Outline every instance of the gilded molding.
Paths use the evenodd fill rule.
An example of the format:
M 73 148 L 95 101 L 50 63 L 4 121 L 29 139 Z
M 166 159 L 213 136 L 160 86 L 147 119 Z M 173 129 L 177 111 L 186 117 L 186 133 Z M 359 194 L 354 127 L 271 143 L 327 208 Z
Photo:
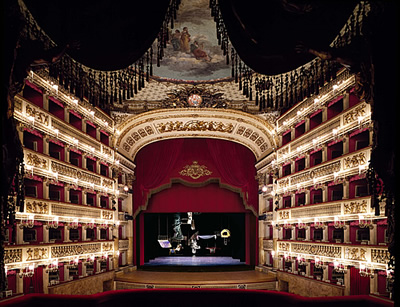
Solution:
M 326 245 L 308 244 L 296 243 L 292 243 L 292 252 L 304 254 L 308 254 L 337 258 L 341 258 L 341 250 L 342 250 L 340 246 Z
M 361 202 L 354 201 L 347 203 L 345 203 L 343 204 L 344 208 L 344 214 L 352 214 L 367 213 L 367 202 L 366 200 L 362 200 Z
M 47 160 L 38 156 L 39 155 L 33 154 L 28 152 L 26 155 L 26 162 L 28 165 L 32 165 L 32 166 L 48 170 Z
M 4 252 L 4 263 L 6 264 L 20 262 L 22 261 L 22 249 L 20 248 L 16 249 L 5 249 Z
M 56 246 L 52 246 L 51 249 L 51 254 L 52 258 L 57 258 L 61 257 L 78 255 L 83 254 L 89 254 L 94 253 L 101 252 L 101 243 L 91 243 L 89 244 L 68 245 Z
M 49 258 L 48 249 L 47 247 L 40 248 L 36 247 L 34 248 L 28 248 L 26 252 L 27 253 L 27 257 L 26 261 L 37 260 L 47 259 Z
M 32 202 L 26 201 L 25 205 L 25 209 L 26 213 L 46 214 L 49 214 L 49 205 L 46 203 L 37 201 L 39 202 L 34 201 Z
M 346 259 L 355 260 L 366 261 L 366 251 L 364 248 L 352 247 L 345 247 L 344 258 Z

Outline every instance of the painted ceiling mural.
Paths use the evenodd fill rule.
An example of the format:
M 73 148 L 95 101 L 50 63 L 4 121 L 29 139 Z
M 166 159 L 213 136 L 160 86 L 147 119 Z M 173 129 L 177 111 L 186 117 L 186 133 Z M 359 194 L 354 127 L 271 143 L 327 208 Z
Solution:
M 231 71 L 230 66 L 226 64 L 221 48 L 218 44 L 216 30 L 216 24 L 211 16 L 211 12 L 209 6 L 209 0 L 183 0 L 177 12 L 177 18 L 174 23 L 174 28 L 170 29 L 169 41 L 167 43 L 167 48 L 164 49 L 164 56 L 161 62 L 161 67 L 153 66 L 154 71 L 154 75 L 163 78 L 182 80 L 209 80 L 230 77 Z M 152 49 L 156 50 L 155 44 Z

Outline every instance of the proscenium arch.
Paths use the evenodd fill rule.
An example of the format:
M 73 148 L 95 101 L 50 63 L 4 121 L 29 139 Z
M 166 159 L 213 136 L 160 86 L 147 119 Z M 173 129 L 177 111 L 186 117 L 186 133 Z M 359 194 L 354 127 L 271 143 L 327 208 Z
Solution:
M 154 142 L 162 140 L 178 138 L 213 138 L 231 141 L 243 145 L 251 150 L 255 156 L 257 162 L 271 153 L 277 144 L 276 136 L 273 132 L 274 127 L 268 122 L 260 117 L 243 112 L 234 110 L 203 108 L 200 109 L 194 108 L 174 109 L 157 110 L 127 117 L 123 122 L 116 127 L 117 134 L 115 141 L 115 147 L 119 152 L 133 161 L 140 149 Z

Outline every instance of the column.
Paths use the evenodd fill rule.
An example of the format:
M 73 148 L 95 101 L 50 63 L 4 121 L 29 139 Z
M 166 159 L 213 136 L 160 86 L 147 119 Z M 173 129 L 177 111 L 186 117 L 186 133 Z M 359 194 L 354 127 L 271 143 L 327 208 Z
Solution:
M 343 138 L 343 155 L 347 154 L 348 152 L 349 154 L 349 136 L 347 135 L 346 134 Z
M 66 144 L 64 148 L 65 152 L 63 153 L 65 154 L 64 157 L 64 161 L 68 163 L 69 161 L 70 163 L 70 145 L 68 145 Z
M 19 244 L 23 244 L 23 228 L 20 228 L 21 223 L 17 223 L 16 232 L 16 242 L 17 246 Z
M 310 156 L 309 152 L 306 152 L 304 156 L 305 156 L 305 169 L 309 168 L 310 166 Z
M 323 265 L 323 273 L 322 280 L 325 281 L 329 282 L 329 272 L 328 265 Z
M 49 137 L 47 134 L 45 137 L 44 135 L 43 142 L 43 154 L 48 155 L 49 155 Z
M 68 227 L 66 225 L 64 228 L 64 242 L 71 242 L 69 238 L 69 234 L 70 232 Z
M 48 99 L 49 95 L 46 93 L 44 93 L 43 96 L 43 109 L 47 111 L 49 111 L 49 97 Z
M 66 186 L 64 189 L 64 201 L 68 203 L 70 202 L 70 192 L 71 186 Z
M 305 190 L 305 205 L 311 204 L 310 203 L 310 190 L 311 189 L 307 188 Z
M 45 268 L 44 267 L 43 274 L 43 290 L 45 294 L 48 294 L 49 278 L 49 274 Z
M 344 243 L 348 243 L 347 244 L 351 243 L 350 240 L 350 224 L 348 223 L 346 223 L 346 225 L 344 229 Z
M 114 267 L 117 271 L 119 268 L 119 239 L 121 238 L 118 238 L 114 239 L 114 258 L 113 256 L 114 263 Z
M 327 108 L 325 105 L 322 109 L 322 122 L 325 122 L 327 119 Z
M 306 232 L 305 231 L 306 235 L 305 241 L 310 241 L 310 236 L 311 228 L 308 226 L 307 225 Z
M 306 277 L 310 277 L 310 262 L 306 262 L 306 274 L 305 272 Z
M 82 191 L 82 199 L 81 204 L 83 205 L 87 205 L 87 193 L 86 191 Z
M 323 184 L 322 187 L 322 202 L 327 202 L 328 200 L 328 188 L 327 184 Z
M 70 108 L 66 107 L 64 109 L 64 121 L 68 123 L 69 123 L 69 120 Z
M 327 161 L 327 146 L 328 145 L 324 144 L 320 147 L 322 147 L 322 163 Z
M 16 293 L 23 293 L 23 278 L 18 276 L 19 271 L 23 270 L 21 269 L 17 272 L 16 285 Z
M 343 97 L 343 110 L 345 110 L 349 108 L 349 91 L 347 90 Z
M 322 242 L 328 242 L 328 230 L 329 228 L 327 224 L 324 229 L 323 227 L 323 235 Z
M 372 224 L 373 228 L 370 228 L 370 240 L 369 244 L 373 245 L 377 245 L 377 226 L 376 224 Z
M 42 227 L 43 231 L 43 243 L 49 243 L 49 228 L 47 226 L 43 225 Z
M 96 127 L 96 139 L 99 140 L 100 140 L 100 127 Z
M 43 199 L 49 199 L 49 178 L 45 178 L 42 183 L 43 185 Z
M 307 117 L 305 119 L 305 133 L 309 131 L 310 129 L 310 119 L 311 118 Z
M 349 199 L 349 182 L 348 178 L 344 178 L 346 179 L 343 182 L 343 200 L 348 199 Z

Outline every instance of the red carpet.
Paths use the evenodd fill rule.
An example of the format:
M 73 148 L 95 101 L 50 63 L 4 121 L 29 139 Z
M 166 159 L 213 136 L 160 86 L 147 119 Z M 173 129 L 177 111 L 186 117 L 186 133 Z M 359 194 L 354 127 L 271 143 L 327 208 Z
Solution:
M 286 293 L 271 291 L 249 290 L 203 289 L 147 289 L 145 290 L 127 290 L 111 291 L 89 296 L 75 296 L 32 294 L 27 295 L 0 303 L 0 306 L 12 306 L 71 307 L 84 306 L 88 307 L 93 306 L 118 306 L 122 307 L 129 306 L 197 306 L 205 307 L 216 306 L 220 307 L 225 306 L 277 306 L 281 307 L 290 306 L 304 306 L 343 307 L 347 306 L 356 307 L 367 307 L 394 306 L 393 303 L 384 301 L 376 298 L 364 295 L 360 296 L 326 297 L 312 298 L 308 298 Z

